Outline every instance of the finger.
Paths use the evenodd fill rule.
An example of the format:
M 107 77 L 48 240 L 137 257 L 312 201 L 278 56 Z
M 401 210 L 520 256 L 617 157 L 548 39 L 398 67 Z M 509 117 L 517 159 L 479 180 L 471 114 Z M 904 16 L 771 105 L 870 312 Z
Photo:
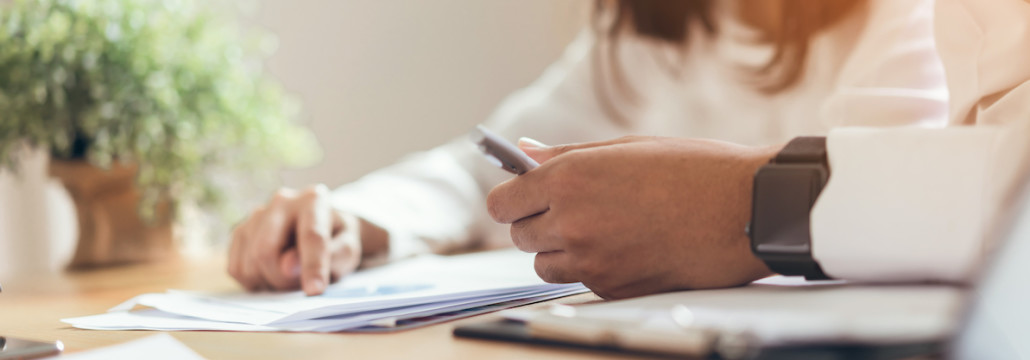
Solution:
M 549 283 L 571 283 L 579 281 L 572 270 L 570 258 L 570 254 L 563 251 L 548 252 L 538 253 L 535 257 L 534 268 L 539 277 L 543 280 Z
M 265 206 L 256 208 L 241 221 L 234 226 L 231 236 L 230 245 L 228 251 L 228 262 L 227 269 L 231 276 L 238 281 L 242 279 L 242 262 L 246 261 L 244 249 L 245 249 L 245 243 L 248 239 L 247 235 L 254 223 L 253 219 L 265 211 Z
M 296 232 L 297 246 L 300 252 L 301 270 L 301 281 L 304 292 L 309 295 L 317 295 L 323 293 L 329 281 L 329 264 L 330 256 L 328 245 L 330 239 L 332 226 L 331 209 L 327 200 L 328 191 L 323 184 L 316 187 L 306 195 L 307 205 L 303 206 L 298 214 Z
M 287 277 L 291 282 L 290 289 L 295 289 L 300 287 L 301 268 L 299 250 L 295 247 L 290 247 L 280 254 L 278 264 L 280 268 L 279 271 Z
M 614 145 L 645 140 L 648 137 L 634 136 L 627 136 L 605 141 L 556 145 L 550 146 L 528 137 L 523 137 L 518 140 L 518 147 L 528 155 L 539 163 L 543 163 L 555 157 L 571 151 L 596 147 Z
M 256 266 L 255 261 L 251 261 L 243 260 L 240 265 L 240 271 L 241 277 L 239 280 L 242 286 L 249 291 L 259 291 L 268 288 L 258 267 Z
M 531 253 L 538 253 L 556 251 L 565 249 L 560 237 L 553 235 L 557 233 L 554 228 L 555 222 L 555 216 L 550 212 L 544 212 L 544 213 L 524 218 L 512 223 L 510 231 L 512 240 L 515 247 L 524 252 Z
M 228 252 L 228 259 L 227 271 L 238 283 L 242 279 L 241 264 L 243 255 L 241 247 L 242 240 L 242 233 L 245 231 L 241 228 L 247 223 L 243 223 L 235 228 L 232 234 L 232 238 Z
M 257 265 L 257 260 L 253 257 L 253 253 L 252 249 L 255 230 L 253 226 L 249 226 L 243 229 L 238 251 L 242 254 L 239 263 L 240 283 L 249 291 L 258 291 L 267 288 L 266 284 L 260 270 Z M 254 214 L 254 221 L 257 223 L 263 222 L 264 217 L 263 211 Z
M 547 172 L 531 171 L 502 183 L 491 190 L 487 198 L 487 205 L 490 216 L 499 223 L 509 224 L 526 217 L 541 213 L 549 209 L 550 201 L 546 187 L 543 183 Z
M 229 264 L 228 269 L 230 274 L 241 286 L 249 291 L 256 291 L 262 287 L 262 282 L 255 274 L 252 264 L 253 260 L 248 258 L 248 243 L 251 239 L 249 235 L 252 231 L 252 225 L 255 218 L 261 217 L 262 210 L 257 210 L 251 214 L 251 216 L 233 231 L 233 240 L 230 246 Z
M 295 288 L 296 281 L 280 270 L 279 259 L 288 242 L 296 222 L 294 204 L 284 203 L 271 210 L 269 215 L 260 223 L 256 225 L 255 234 L 249 245 L 252 252 L 252 258 L 264 282 L 273 290 L 285 290 Z
M 331 283 L 353 272 L 358 266 L 361 260 L 361 238 L 360 240 L 361 227 L 360 220 L 354 215 L 333 210 L 331 213 L 331 220 L 333 223 L 332 237 L 330 253 L 330 283 Z

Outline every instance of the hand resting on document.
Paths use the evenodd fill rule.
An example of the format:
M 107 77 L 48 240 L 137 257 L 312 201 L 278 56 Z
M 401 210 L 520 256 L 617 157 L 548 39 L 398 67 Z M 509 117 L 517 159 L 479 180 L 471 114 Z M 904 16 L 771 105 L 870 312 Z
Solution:
M 323 293 L 328 284 L 354 271 L 361 262 L 362 256 L 383 251 L 386 245 L 386 232 L 377 226 L 354 216 L 333 209 L 329 200 L 329 190 L 322 184 L 304 190 L 282 189 L 265 205 L 255 210 L 234 229 L 229 256 L 228 272 L 244 287 L 250 291 L 273 290 L 294 290 L 302 288 L 307 295 L 316 295 Z

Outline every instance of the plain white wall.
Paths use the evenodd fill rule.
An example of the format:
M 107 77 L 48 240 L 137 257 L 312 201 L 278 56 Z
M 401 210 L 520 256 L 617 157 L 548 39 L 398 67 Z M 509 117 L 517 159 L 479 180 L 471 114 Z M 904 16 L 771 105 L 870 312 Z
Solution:
M 279 48 L 267 67 L 303 103 L 303 122 L 314 130 L 325 153 L 322 162 L 311 168 L 285 171 L 284 183 L 297 187 L 319 182 L 334 186 L 356 179 L 363 174 L 393 162 L 408 152 L 429 148 L 466 133 L 474 124 L 483 121 L 507 93 L 531 83 L 585 24 L 591 0 L 261 0 L 257 12 L 244 19 L 277 35 Z M 71 253 L 75 235 L 74 209 L 59 183 L 45 176 L 45 158 L 33 153 L 21 181 L 0 171 L 0 281 L 20 271 L 61 268 Z M 264 199 L 268 194 L 255 194 L 255 198 Z
M 584 0 L 447 0 L 425 1 L 403 0 L 359 0 L 337 1 L 307 0 L 265 0 L 255 22 L 279 35 L 279 49 L 269 64 L 269 69 L 303 100 L 306 120 L 314 130 L 324 150 L 324 160 L 313 168 L 287 172 L 284 178 L 289 186 L 299 186 L 319 182 L 334 186 L 353 180 L 365 173 L 393 162 L 410 151 L 427 149 L 468 132 L 473 125 L 484 120 L 505 95 L 530 83 L 556 58 L 584 24 L 591 2 Z

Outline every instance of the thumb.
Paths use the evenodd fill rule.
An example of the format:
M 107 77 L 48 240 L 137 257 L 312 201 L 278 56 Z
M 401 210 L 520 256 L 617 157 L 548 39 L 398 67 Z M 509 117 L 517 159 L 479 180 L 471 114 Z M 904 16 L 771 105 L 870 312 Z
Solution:
M 530 157 L 539 163 L 542 163 L 558 155 L 550 146 L 546 145 L 539 141 L 528 137 L 523 137 L 518 140 L 517 146 Z
M 301 264 L 299 252 L 296 247 L 291 247 L 284 251 L 279 257 L 280 270 L 282 274 L 285 274 L 288 279 L 297 284 L 299 284 L 301 273 Z
M 605 141 L 555 145 L 546 145 L 541 142 L 531 138 L 523 137 L 518 140 L 518 147 L 528 155 L 539 163 L 543 163 L 555 157 L 571 151 L 597 147 L 614 145 L 645 140 L 647 137 L 627 136 Z

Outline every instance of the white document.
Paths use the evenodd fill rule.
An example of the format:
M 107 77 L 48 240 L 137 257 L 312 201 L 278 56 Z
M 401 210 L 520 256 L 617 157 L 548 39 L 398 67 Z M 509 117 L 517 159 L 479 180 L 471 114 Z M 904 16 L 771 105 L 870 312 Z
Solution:
M 533 255 L 511 250 L 446 257 L 429 255 L 356 273 L 329 287 L 323 295 L 310 297 L 301 292 L 277 293 L 205 293 L 171 290 L 165 293 L 140 295 L 114 308 L 107 314 L 61 320 L 79 328 L 105 330 L 145 329 L 158 330 L 296 331 L 337 331 L 356 328 L 386 320 L 393 321 L 456 311 L 527 298 L 549 299 L 589 291 L 580 284 L 548 284 L 539 279 L 533 268 Z M 145 312 L 129 311 L 139 305 L 157 309 Z
M 136 311 L 114 311 L 103 314 L 66 319 L 62 319 L 63 322 L 71 324 L 80 329 L 97 330 L 151 330 L 172 331 L 197 330 L 246 331 L 250 332 L 279 331 L 277 328 L 257 325 L 221 322 L 189 317 L 167 313 L 156 309 L 143 309 Z
M 204 358 L 168 334 L 159 334 L 112 346 L 50 358 L 64 360 L 114 360 L 127 359 L 170 360 L 200 360 Z

